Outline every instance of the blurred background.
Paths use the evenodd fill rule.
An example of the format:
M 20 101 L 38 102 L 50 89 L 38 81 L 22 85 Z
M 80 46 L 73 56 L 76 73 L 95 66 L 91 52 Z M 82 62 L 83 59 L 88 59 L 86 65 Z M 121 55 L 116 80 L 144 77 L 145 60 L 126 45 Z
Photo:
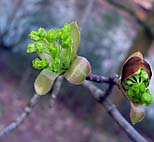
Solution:
M 33 30 L 37 30 L 40 26 L 48 30 L 52 28 L 58 28 L 63 26 L 67 22 L 77 21 L 79 25 L 81 33 L 81 42 L 78 54 L 87 57 L 91 64 L 93 73 L 105 76 L 112 76 L 116 74 L 120 74 L 121 65 L 128 56 L 135 51 L 141 51 L 153 68 L 154 66 L 154 44 L 153 39 L 136 20 L 133 15 L 119 8 L 110 0 L 13 0 L 0 0 L 0 130 L 14 120 L 23 110 L 27 103 L 34 94 L 33 83 L 36 77 L 39 72 L 33 69 L 31 65 L 31 60 L 37 55 L 26 55 L 26 49 L 28 42 L 31 42 L 27 35 Z M 1 140 L 1 142 L 28 142 L 78 142 L 131 142 L 129 139 L 101 106 L 94 101 L 88 90 L 81 85 L 75 86 L 64 80 L 59 93 L 51 110 L 51 95 L 44 95 L 41 100 L 30 115 L 20 127 Z M 114 0 L 118 3 L 131 10 L 152 29 L 154 29 L 154 0 Z M 147 108 L 147 114 L 144 120 L 134 126 L 142 135 L 152 142 L 154 141 L 154 104 Z M 129 104 L 115 88 L 111 98 L 125 118 L 129 121 Z M 149 87 L 154 95 L 154 80 L 153 78 Z M 98 86 L 104 88 L 107 86 Z

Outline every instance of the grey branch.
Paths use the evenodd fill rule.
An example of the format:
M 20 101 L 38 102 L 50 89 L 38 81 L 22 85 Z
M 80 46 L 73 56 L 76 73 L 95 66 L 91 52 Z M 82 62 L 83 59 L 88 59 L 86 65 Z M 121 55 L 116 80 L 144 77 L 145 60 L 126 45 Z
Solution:
M 145 21 L 141 20 L 133 10 L 126 6 L 117 2 L 115 1 L 117 0 L 106 0 L 108 3 L 120 9 L 121 10 L 125 11 L 126 12 L 135 19 L 140 26 L 143 27 L 143 28 L 147 34 L 151 37 L 154 37 L 154 33 L 153 33 L 151 28 Z
M 114 120 L 124 131 L 128 136 L 130 138 L 134 141 L 132 142 L 147 142 L 147 140 L 136 131 L 127 121 L 120 113 L 116 108 L 116 106 L 107 98 L 104 100 L 99 99 L 101 98 L 108 93 L 108 90 L 104 92 L 96 87 L 96 86 L 91 83 L 87 81 L 86 81 L 82 84 L 91 91 L 93 96 L 96 100 L 98 102 L 103 105 L 106 110 L 109 114 Z
M 119 76 L 117 75 L 114 77 L 110 77 L 100 76 L 92 73 L 90 74 L 86 77 L 86 80 L 92 81 L 98 83 L 103 83 L 112 84 L 116 84 L 117 83 L 115 79 L 117 78 L 118 80 Z
M 31 98 L 31 99 L 27 106 L 27 108 L 26 106 L 23 112 L 22 112 L 20 116 L 18 116 L 16 120 L 11 123 L 6 127 L 4 129 L 0 130 L 0 138 L 2 138 L 11 132 L 15 129 L 20 125 L 23 123 L 23 122 L 28 116 L 32 110 L 33 108 L 37 103 L 40 97 L 36 94 Z
M 89 89 L 92 93 L 94 98 L 101 104 L 102 104 L 107 111 L 110 115 L 124 131 L 134 142 L 147 142 L 144 137 L 143 137 L 129 124 L 116 108 L 114 104 L 112 104 L 112 103 L 108 98 L 104 98 L 104 96 L 107 96 L 112 93 L 111 92 L 114 84 L 110 84 L 109 82 L 109 88 L 104 92 L 96 87 L 96 86 L 91 83 L 87 81 L 86 81 L 83 83 L 85 87 Z M 28 104 L 28 105 L 24 110 L 24 112 L 19 116 L 18 116 L 16 120 L 11 123 L 6 127 L 0 131 L 0 138 L 2 138 L 11 132 L 24 122 L 24 121 L 28 116 L 29 115 L 33 108 L 37 103 L 38 102 L 40 97 L 36 94 L 32 97 L 32 98 Z M 55 85 L 59 86 L 58 87 L 58 89 L 54 90 L 54 93 L 58 94 L 56 93 L 60 92 L 58 91 L 61 85 L 61 78 Z M 53 96 L 52 97 L 53 99 Z
M 59 76 L 56 80 L 52 89 L 50 102 L 51 102 L 50 108 L 51 107 L 52 108 L 54 104 L 56 97 L 59 93 L 61 88 L 62 82 L 63 84 L 63 77 L 61 76 Z
M 40 96 L 36 94 L 31 98 L 31 99 L 28 104 L 25 108 L 23 112 L 16 118 L 16 120 L 11 123 L 6 127 L 4 129 L 0 130 L 0 138 L 3 138 L 4 137 L 15 129 L 22 124 L 27 117 L 28 117 L 31 112 L 33 108 L 37 103 L 39 100 Z M 52 94 L 51 99 L 51 104 L 52 102 L 51 106 L 52 104 L 51 108 L 52 107 L 55 100 L 55 98 L 58 93 L 59 92 L 62 81 L 62 77 L 58 77 L 58 78 L 55 82 L 54 87 L 53 85 L 51 96 Z

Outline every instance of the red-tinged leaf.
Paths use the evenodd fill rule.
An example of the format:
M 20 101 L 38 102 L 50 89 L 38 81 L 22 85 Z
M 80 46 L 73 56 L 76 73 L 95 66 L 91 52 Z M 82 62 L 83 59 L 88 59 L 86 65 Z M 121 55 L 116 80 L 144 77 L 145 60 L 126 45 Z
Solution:
M 130 76 L 139 70 L 141 66 L 140 63 L 141 63 L 141 59 L 138 57 L 133 57 L 128 60 L 127 61 L 124 65 L 122 71 L 122 80 L 121 78 L 122 81 L 128 78 L 130 77 L 128 76 Z
M 134 53 L 127 58 L 123 66 L 122 73 L 122 81 L 126 79 L 131 75 L 138 71 L 140 69 L 141 65 L 140 65 L 143 60 L 143 56 L 140 52 L 136 52 Z
M 122 73 L 122 79 L 121 79 L 122 81 L 128 78 L 130 77 L 128 76 L 130 76 L 136 72 L 140 69 L 142 68 L 145 69 L 145 70 L 148 74 L 149 75 L 149 79 L 151 79 L 152 74 L 150 66 L 144 59 L 142 54 L 139 52 L 135 52 L 134 54 L 130 55 L 126 61 L 125 62 L 123 66 Z
M 130 105 L 131 103 L 130 117 L 130 121 L 131 119 L 132 124 L 134 124 L 143 120 L 145 115 L 145 105 L 143 105 L 131 102 Z
M 137 57 L 141 59 L 142 61 L 143 59 L 143 54 L 142 56 L 141 52 L 136 52 L 132 54 L 127 58 L 128 59 L 124 62 L 126 63 L 129 59 L 133 57 Z
M 142 66 L 148 74 L 149 78 L 150 80 L 152 76 L 152 73 L 150 65 L 144 60 L 143 61 L 143 65 Z

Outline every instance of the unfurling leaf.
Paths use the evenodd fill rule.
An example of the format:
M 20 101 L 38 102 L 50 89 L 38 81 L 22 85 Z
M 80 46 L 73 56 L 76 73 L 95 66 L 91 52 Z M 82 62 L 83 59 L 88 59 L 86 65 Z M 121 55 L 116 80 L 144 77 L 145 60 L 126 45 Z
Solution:
M 74 84 L 79 84 L 83 82 L 88 74 L 91 72 L 91 68 L 90 64 L 86 58 L 82 57 L 80 57 L 78 56 L 73 62 L 70 67 L 66 72 L 64 75 L 66 79 L 70 82 Z
M 35 81 L 34 86 L 35 90 L 38 95 L 46 95 L 44 94 L 48 93 L 52 86 L 55 80 L 59 74 L 56 74 L 56 73 L 49 71 L 51 70 L 44 69 L 44 71 L 43 69 L 37 77 Z
M 73 56 L 75 57 L 77 55 L 78 47 L 79 49 L 80 39 L 80 32 L 78 27 L 77 22 L 74 22 L 70 24 L 71 28 L 71 34 L 73 41 Z

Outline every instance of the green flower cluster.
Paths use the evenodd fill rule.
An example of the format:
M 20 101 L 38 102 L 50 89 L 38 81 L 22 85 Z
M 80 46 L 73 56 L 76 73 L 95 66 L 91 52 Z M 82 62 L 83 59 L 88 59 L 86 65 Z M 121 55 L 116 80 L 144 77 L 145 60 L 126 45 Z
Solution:
M 73 40 L 71 34 L 71 28 L 70 24 L 65 24 L 64 27 L 56 30 L 52 29 L 47 32 L 46 32 L 44 28 L 39 28 L 38 31 L 32 31 L 29 35 L 29 37 L 35 42 L 33 43 L 29 43 L 27 49 L 27 53 L 32 53 L 36 52 L 40 57 L 40 60 L 39 58 L 35 58 L 32 62 L 33 67 L 36 69 L 44 69 L 46 68 L 56 73 L 62 73 L 66 71 L 70 65 L 72 61 L 72 50 Z M 45 54 L 42 59 L 41 53 L 42 54 Z M 51 60 L 48 59 L 50 58 Z
M 152 103 L 152 97 L 150 93 L 149 89 L 147 89 L 147 87 L 149 83 L 149 78 L 147 72 L 142 68 L 140 69 L 135 73 L 128 78 L 122 82 L 122 84 L 126 92 L 126 94 L 130 100 L 131 99 L 133 102 L 137 103 L 149 105 Z

